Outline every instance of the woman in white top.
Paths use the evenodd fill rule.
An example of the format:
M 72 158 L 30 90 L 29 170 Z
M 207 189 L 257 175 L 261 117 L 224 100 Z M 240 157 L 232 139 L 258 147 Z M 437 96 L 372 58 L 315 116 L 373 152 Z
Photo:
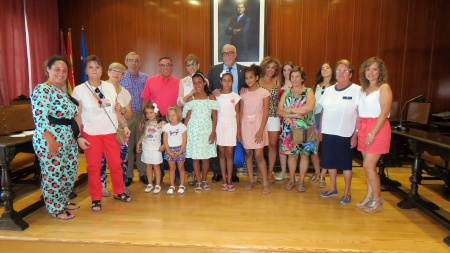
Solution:
M 114 195 L 115 199 L 127 202 L 131 201 L 130 197 L 124 193 L 124 183 L 122 177 L 122 172 L 120 154 L 120 145 L 115 138 L 115 134 L 119 123 L 125 127 L 125 134 L 127 138 L 130 132 L 123 117 L 118 118 L 120 111 L 116 109 L 117 95 L 115 88 L 112 84 L 101 80 L 102 72 L 102 62 L 98 56 L 90 55 L 85 59 L 84 68 L 89 80 L 77 86 L 73 91 L 73 97 L 77 99 L 81 116 L 82 133 L 77 139 L 79 145 L 84 151 L 87 163 L 88 181 L 88 185 L 89 191 L 92 201 L 91 209 L 96 212 L 101 211 L 102 188 L 100 174 L 102 156 L 105 155 L 109 166 Z
M 316 76 L 315 80 L 316 86 L 314 91 L 316 100 L 315 109 L 314 107 L 315 118 L 316 134 L 318 134 L 319 127 L 320 123 L 320 118 L 322 110 L 322 106 L 318 102 L 324 93 L 327 88 L 336 83 L 336 77 L 334 68 L 332 64 L 328 62 L 324 62 L 321 66 Z M 314 183 L 319 181 L 318 187 L 323 188 L 326 186 L 325 177 L 327 170 L 325 169 L 320 170 L 320 163 L 318 153 L 316 153 L 311 155 L 311 159 L 313 163 L 315 169 L 315 173 L 309 178 L 308 183 Z M 316 142 L 317 152 L 319 151 L 320 140 Z
M 348 204 L 351 200 L 351 194 L 350 190 L 352 177 L 352 169 L 353 149 L 357 144 L 356 119 L 357 121 L 357 107 L 359 99 L 362 93 L 359 85 L 353 84 L 350 80 L 353 73 L 353 68 L 351 64 L 348 60 L 340 60 L 336 65 L 336 72 L 337 84 L 325 90 L 324 95 L 320 98 L 319 103 L 322 107 L 322 113 L 319 135 L 319 140 L 322 141 L 322 154 L 320 163 L 322 168 L 328 169 L 330 177 L 330 189 L 321 193 L 320 196 L 324 198 L 338 195 L 337 184 L 336 186 L 337 169 L 342 170 L 344 175 L 345 186 L 345 190 L 344 194 L 340 200 L 340 204 Z
M 108 71 L 109 83 L 113 84 L 117 94 L 117 102 L 114 108 L 119 111 L 118 117 L 123 117 L 127 120 L 131 120 L 133 115 L 131 104 L 131 96 L 129 92 L 123 87 L 119 83 L 122 79 L 126 71 L 126 68 L 122 64 L 115 62 L 109 65 Z M 124 183 L 127 177 L 128 161 L 128 144 L 120 145 L 120 157 L 122 161 L 121 165 L 123 172 L 123 177 Z M 105 155 L 102 159 L 101 175 L 102 189 L 102 193 L 103 197 L 110 197 L 110 192 L 107 188 L 107 184 L 106 180 L 107 178 L 106 169 L 107 165 Z M 123 191 L 127 194 L 130 194 L 129 188 L 125 187 Z
M 358 109 L 359 114 L 358 127 L 358 150 L 361 151 L 363 158 L 363 166 L 366 172 L 367 186 L 367 193 L 364 199 L 357 204 L 357 208 L 364 208 L 365 211 L 371 213 L 383 211 L 383 203 L 381 197 L 380 179 L 376 169 L 376 165 L 381 155 L 389 152 L 391 133 L 390 125 L 388 120 L 392 101 L 392 92 L 390 87 L 387 83 L 387 69 L 383 61 L 375 56 L 367 60 L 361 65 L 360 72 L 360 81 L 364 92 L 359 102 Z

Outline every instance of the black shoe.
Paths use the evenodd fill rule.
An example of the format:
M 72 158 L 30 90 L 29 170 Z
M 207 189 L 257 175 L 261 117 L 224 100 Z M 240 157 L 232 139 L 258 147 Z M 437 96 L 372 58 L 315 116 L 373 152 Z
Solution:
M 128 187 L 129 187 L 133 180 L 132 178 L 128 177 L 127 177 L 125 181 L 125 186 Z
M 150 183 L 149 182 L 148 179 L 146 175 L 142 175 L 144 176 L 140 176 L 140 181 L 144 184 L 146 185 Z
M 215 183 L 219 182 L 222 178 L 222 176 L 217 174 L 214 174 L 212 178 L 212 182 Z
M 77 197 L 77 193 L 76 195 L 73 191 L 69 194 L 68 198 L 69 196 L 69 199 L 73 199 Z
M 237 175 L 232 175 L 232 182 L 239 182 L 239 179 Z

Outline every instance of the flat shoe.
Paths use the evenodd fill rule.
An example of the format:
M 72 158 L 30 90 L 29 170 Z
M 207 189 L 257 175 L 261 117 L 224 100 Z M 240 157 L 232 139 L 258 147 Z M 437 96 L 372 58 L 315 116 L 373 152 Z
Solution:
M 154 187 L 153 194 L 157 194 L 160 193 L 161 189 L 161 186 L 159 185 L 157 185 Z
M 290 190 L 296 185 L 295 181 L 291 180 L 287 183 L 289 184 L 286 184 L 284 188 L 286 189 L 284 190 Z
M 119 200 L 125 202 L 129 202 L 131 201 L 131 197 L 130 197 L 126 194 L 124 193 L 120 193 L 122 194 L 114 195 L 114 199 Z
M 185 192 L 186 188 L 184 185 L 180 185 L 178 190 L 177 193 L 178 194 L 183 194 Z
M 306 187 L 305 189 L 304 185 L 299 185 L 297 189 L 299 193 L 303 193 L 306 192 Z
M 57 219 L 66 220 L 72 220 L 75 216 L 71 214 L 71 213 L 66 210 L 67 211 L 63 211 L 59 213 L 56 213 L 52 214 L 52 217 Z M 60 216 L 62 215 L 65 214 L 66 216 L 67 217 Z
M 72 203 L 68 202 L 65 206 L 65 208 L 63 209 L 68 210 L 76 210 L 80 209 L 80 206 L 74 203 Z M 72 207 L 67 207 L 70 206 Z
M 332 192 L 325 191 L 320 194 L 320 197 L 326 198 L 327 197 L 337 196 L 338 195 L 338 191 L 336 190 Z
M 167 192 L 168 195 L 172 195 L 174 193 L 175 187 L 174 186 L 170 186 Z

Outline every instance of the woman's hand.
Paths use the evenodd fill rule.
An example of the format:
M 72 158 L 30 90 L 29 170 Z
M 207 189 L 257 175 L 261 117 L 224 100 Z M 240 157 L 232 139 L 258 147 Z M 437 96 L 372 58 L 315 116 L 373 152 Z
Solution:
M 351 147 L 350 147 L 351 149 L 356 147 L 357 145 L 357 141 L 358 135 L 356 131 L 352 136 L 351 139 Z
M 241 133 L 237 133 L 236 138 L 239 142 L 242 142 L 242 138 Z
M 57 142 L 54 137 L 50 132 L 45 132 L 43 135 L 44 139 L 46 140 L 48 149 L 51 156 L 55 156 L 59 153 L 58 149 L 61 145 L 62 147 L 61 143 Z
M 89 148 L 90 144 L 90 142 L 88 142 L 85 138 L 81 137 L 77 139 L 77 141 L 79 145 L 83 150 Z
M 216 137 L 216 133 L 214 131 L 210 134 L 209 139 L 209 144 L 213 144 L 215 141 Z
M 369 133 L 366 138 L 365 140 L 365 144 L 366 146 L 370 146 L 374 139 L 374 136 L 370 133 Z
M 263 140 L 263 133 L 262 131 L 258 131 L 255 135 L 255 142 L 258 144 L 262 142 Z

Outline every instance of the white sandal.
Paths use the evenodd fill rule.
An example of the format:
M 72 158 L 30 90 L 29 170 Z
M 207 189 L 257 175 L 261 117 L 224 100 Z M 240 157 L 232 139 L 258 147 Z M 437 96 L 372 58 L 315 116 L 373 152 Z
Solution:
M 153 194 L 157 194 L 160 193 L 161 189 L 161 186 L 160 185 L 156 185 L 154 188 Z
M 184 185 L 180 185 L 178 190 L 177 193 L 178 194 L 183 194 L 185 192 L 186 188 Z
M 174 186 L 170 186 L 167 192 L 168 195 L 172 195 L 174 193 L 175 187 Z
M 148 193 L 152 191 L 154 188 L 155 187 L 151 184 L 148 184 L 144 191 L 144 192 Z

